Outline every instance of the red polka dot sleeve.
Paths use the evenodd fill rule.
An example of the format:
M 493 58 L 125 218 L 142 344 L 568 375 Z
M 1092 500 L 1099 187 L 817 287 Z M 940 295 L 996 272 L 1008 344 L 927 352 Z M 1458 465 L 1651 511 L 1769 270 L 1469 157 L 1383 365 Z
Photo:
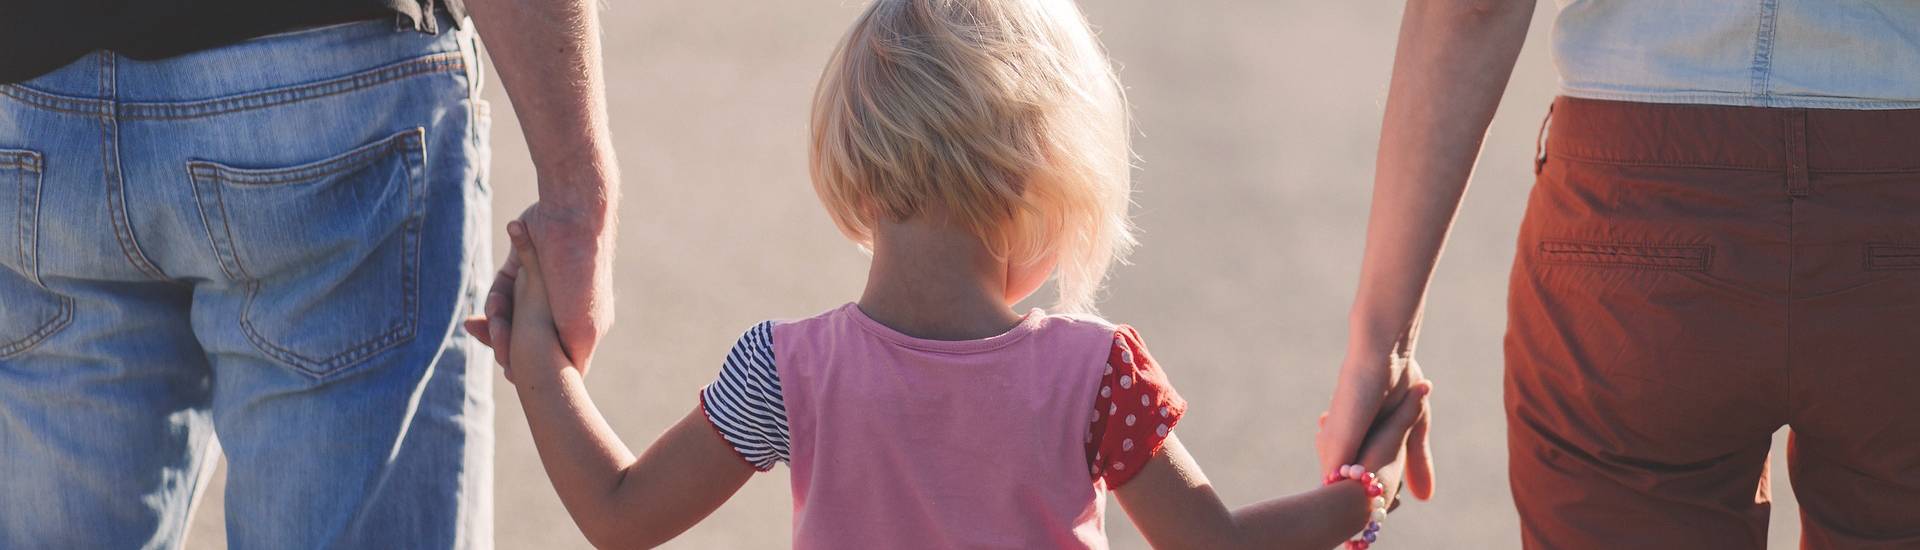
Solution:
M 1109 488 L 1118 488 L 1132 478 L 1158 451 L 1186 410 L 1186 402 L 1175 392 L 1167 378 L 1148 353 L 1134 328 L 1122 325 L 1116 330 L 1095 401 L 1095 409 L 1086 447 L 1092 476 L 1096 479 L 1105 479 Z

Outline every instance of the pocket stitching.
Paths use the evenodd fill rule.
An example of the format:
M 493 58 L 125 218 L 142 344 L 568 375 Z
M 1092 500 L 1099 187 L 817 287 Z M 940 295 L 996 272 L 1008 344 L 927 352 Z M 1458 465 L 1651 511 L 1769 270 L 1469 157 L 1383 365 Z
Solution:
M 305 183 L 322 179 L 328 176 L 361 168 L 376 162 L 394 150 L 402 148 L 412 151 L 424 150 L 424 129 L 416 127 L 370 144 L 364 145 L 334 157 L 291 167 L 261 169 L 239 168 L 204 160 L 189 161 L 189 168 L 193 175 L 235 185 L 250 186 L 272 186 Z
M 1566 240 L 1541 241 L 1537 249 L 1543 263 L 1669 271 L 1705 271 L 1711 264 L 1714 249 L 1711 245 L 1703 245 L 1571 241 Z M 1614 259 L 1605 260 L 1578 258 L 1602 256 Z
M 247 293 L 240 322 L 244 335 L 257 349 L 310 376 L 324 378 L 347 372 L 359 362 L 413 339 L 418 331 L 418 269 L 424 204 L 423 189 L 425 185 L 424 128 L 416 127 L 328 159 L 281 169 L 252 169 L 238 168 L 198 159 L 189 163 L 190 178 L 240 186 L 269 187 L 301 184 L 323 179 L 328 176 L 359 169 L 375 163 L 397 150 L 402 156 L 403 171 L 407 179 L 404 210 L 407 214 L 402 223 L 402 318 L 400 325 L 325 358 L 311 358 L 273 343 L 258 330 L 252 319 L 254 305 L 262 285 L 244 266 L 240 259 L 228 219 L 224 195 L 216 184 L 212 186 L 226 239 L 227 253 L 220 252 L 218 242 L 211 243 L 217 255 L 230 255 L 238 280 L 247 284 Z M 204 219 L 207 210 L 203 200 L 197 195 Z
M 1905 270 L 1920 269 L 1920 244 L 1910 244 L 1878 242 L 1866 244 L 1865 257 L 1866 269 L 1876 271 Z M 1895 251 L 1905 251 L 1911 254 L 1890 254 Z M 1901 258 L 1904 260 L 1893 260 L 1893 258 Z
M 19 233 L 17 251 L 26 273 L 22 274 L 35 288 L 52 293 L 45 287 L 38 274 L 37 223 L 43 159 L 38 152 L 24 150 L 0 151 L 0 169 L 18 171 L 16 185 L 20 191 L 18 220 L 13 220 Z M 72 323 L 73 298 L 53 293 L 59 304 L 53 316 L 19 340 L 0 345 L 0 358 L 11 357 L 27 351 Z M 29 205 L 27 189 L 29 176 L 34 179 L 33 201 Z
M 72 320 L 73 301 L 71 297 L 56 295 L 60 304 L 56 311 L 55 316 L 33 332 L 22 339 L 0 348 L 0 358 L 8 358 L 31 349 L 68 326 Z
M 419 57 L 318 82 L 245 93 L 234 96 L 182 103 L 135 102 L 122 104 L 120 112 L 122 118 L 144 120 L 173 120 L 199 118 L 259 109 L 352 92 L 416 76 L 464 70 L 467 60 L 458 52 L 448 52 Z

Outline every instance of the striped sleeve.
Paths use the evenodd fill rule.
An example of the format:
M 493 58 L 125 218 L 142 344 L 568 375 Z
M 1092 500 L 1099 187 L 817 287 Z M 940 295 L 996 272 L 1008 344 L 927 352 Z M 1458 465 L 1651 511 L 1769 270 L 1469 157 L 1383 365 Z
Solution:
M 760 471 L 770 471 L 775 463 L 789 460 L 788 421 L 773 352 L 772 332 L 773 322 L 767 321 L 752 327 L 740 338 L 727 357 L 716 380 L 704 388 L 700 394 L 702 410 L 715 429 L 748 464 Z

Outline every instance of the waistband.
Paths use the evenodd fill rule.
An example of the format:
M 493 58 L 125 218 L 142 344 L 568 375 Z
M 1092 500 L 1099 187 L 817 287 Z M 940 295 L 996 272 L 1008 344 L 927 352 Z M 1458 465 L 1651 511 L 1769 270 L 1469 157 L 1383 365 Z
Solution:
M 440 12 L 440 33 L 427 33 L 400 26 L 391 18 L 336 24 L 265 36 L 221 47 L 158 60 L 143 61 L 100 50 L 49 73 L 18 84 L 0 85 L 0 95 L 48 109 L 95 114 L 111 112 L 138 118 L 145 109 L 175 112 L 183 105 L 247 100 L 250 96 L 284 92 L 324 82 L 336 87 L 373 84 L 420 74 L 462 70 L 476 61 L 470 25 L 455 26 L 449 16 Z M 344 84 L 338 77 L 354 75 Z
M 1546 157 L 1614 164 L 1800 172 L 1847 172 L 1856 173 L 1920 171 L 1920 110 L 1846 110 L 1645 103 L 1561 97 L 1555 98 L 1545 134 Z

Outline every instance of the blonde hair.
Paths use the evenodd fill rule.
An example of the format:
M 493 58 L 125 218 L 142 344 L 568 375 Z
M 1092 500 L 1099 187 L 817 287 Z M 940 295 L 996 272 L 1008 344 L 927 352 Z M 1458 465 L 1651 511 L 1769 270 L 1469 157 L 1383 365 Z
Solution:
M 1089 313 L 1111 263 L 1123 259 L 1134 243 L 1128 218 L 1131 170 L 1126 106 L 1116 75 L 1079 9 L 1069 0 L 876 0 L 864 11 L 840 43 L 824 71 L 815 96 L 812 117 L 810 173 L 815 190 L 843 234 L 870 250 L 878 215 L 899 221 L 924 213 L 944 214 L 980 237 L 996 256 L 1016 265 L 1029 265 L 1055 256 L 1059 310 Z

